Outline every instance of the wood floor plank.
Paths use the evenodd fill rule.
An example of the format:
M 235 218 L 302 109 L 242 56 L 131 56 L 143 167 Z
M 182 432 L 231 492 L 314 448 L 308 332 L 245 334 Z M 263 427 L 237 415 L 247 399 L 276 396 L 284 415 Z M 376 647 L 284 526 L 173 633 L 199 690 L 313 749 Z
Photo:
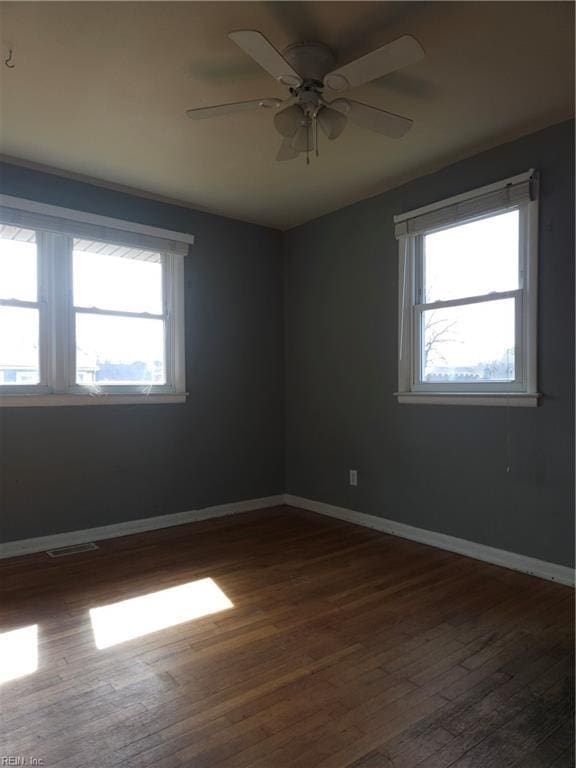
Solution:
M 572 752 L 572 767 L 574 764 L 574 746 L 571 722 L 574 719 L 570 717 L 563 720 L 561 719 L 557 720 L 556 726 L 530 754 L 524 754 L 513 764 L 512 768 L 548 768 L 555 763 L 556 760 L 564 758 L 567 753 Z
M 38 671 L 0 685 L 1 744 L 7 755 L 36 757 L 57 768 L 496 768 L 573 768 L 573 594 L 569 588 L 311 513 L 281 507 L 101 542 L 95 551 L 54 560 L 41 553 L 0 562 L 0 632 L 38 625 Z M 233 603 L 231 608 L 97 649 L 89 610 L 210 577 Z

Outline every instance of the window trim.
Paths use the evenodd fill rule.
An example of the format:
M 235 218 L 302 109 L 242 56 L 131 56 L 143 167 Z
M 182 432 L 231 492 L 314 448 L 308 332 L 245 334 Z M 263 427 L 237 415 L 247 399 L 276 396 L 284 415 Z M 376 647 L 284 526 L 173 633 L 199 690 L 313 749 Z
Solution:
M 394 393 L 399 403 L 422 404 L 471 405 L 537 406 L 540 396 L 537 390 L 537 272 L 538 212 L 537 173 L 532 169 L 527 172 L 395 217 L 399 243 L 399 280 L 398 391 Z M 429 230 L 436 231 L 470 221 L 486 218 L 508 210 L 519 209 L 519 288 L 509 291 L 423 305 L 419 301 L 418 291 L 422 273 L 422 243 L 426 232 L 409 233 L 407 225 L 402 223 L 412 218 L 495 192 L 528 180 L 536 188 L 531 200 L 522 203 L 511 205 Z M 515 297 L 516 344 L 515 355 L 517 378 L 508 385 L 501 382 L 471 382 L 458 385 L 454 383 L 424 383 L 417 376 L 420 364 L 421 346 L 417 318 L 425 308 L 468 304 L 483 301 L 495 301 L 510 296 Z
M 0 222 L 12 223 L 15 216 L 22 221 L 16 225 L 31 228 L 37 231 L 38 267 L 38 290 L 37 303 L 40 315 L 40 384 L 0 386 L 0 407 L 21 407 L 59 405 L 137 404 L 181 403 L 186 401 L 185 381 L 184 254 L 194 241 L 194 236 L 139 224 L 8 196 L 0 194 Z M 122 242 L 122 232 L 130 233 L 130 241 L 142 234 L 142 248 L 150 248 L 150 242 L 157 242 L 162 256 L 163 300 L 163 316 L 165 329 L 166 385 L 100 385 L 96 388 L 76 384 L 74 337 L 75 310 L 72 295 L 72 247 L 75 223 L 80 221 L 80 226 L 106 227 L 109 242 Z M 38 229 L 37 215 L 51 216 L 49 231 Z M 7 222 L 1 206 L 11 209 Z M 62 259 L 63 248 L 68 258 Z

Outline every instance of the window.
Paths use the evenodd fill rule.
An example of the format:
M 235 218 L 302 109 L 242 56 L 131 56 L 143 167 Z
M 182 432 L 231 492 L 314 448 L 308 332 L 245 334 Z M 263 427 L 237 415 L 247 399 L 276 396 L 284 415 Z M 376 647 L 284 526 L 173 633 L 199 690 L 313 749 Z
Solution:
M 41 405 L 154 402 L 180 402 L 184 400 L 183 258 L 193 237 L 0 195 L 0 405 Z
M 399 331 L 399 401 L 413 403 L 536 405 L 536 271 L 537 222 L 536 175 L 530 172 L 395 218 L 400 254 Z

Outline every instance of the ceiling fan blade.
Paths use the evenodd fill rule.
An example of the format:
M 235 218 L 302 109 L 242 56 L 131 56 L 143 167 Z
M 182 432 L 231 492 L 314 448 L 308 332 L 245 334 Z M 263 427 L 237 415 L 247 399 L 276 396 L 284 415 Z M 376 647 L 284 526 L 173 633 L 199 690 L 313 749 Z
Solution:
M 273 120 L 276 129 L 280 135 L 286 138 L 292 138 L 297 132 L 303 118 L 304 114 L 301 108 L 296 104 L 294 104 L 276 113 Z
M 324 85 L 331 90 L 339 91 L 361 85 L 417 62 L 424 57 L 424 51 L 421 45 L 413 36 L 405 35 L 327 74 L 324 78 Z
M 228 37 L 250 56 L 264 69 L 277 80 L 284 85 L 291 87 L 299 87 L 302 83 L 302 78 L 284 58 L 276 48 L 260 32 L 253 30 L 240 30 L 229 33 Z
M 337 99 L 330 103 L 331 107 L 346 115 L 349 120 L 359 126 L 382 134 L 391 138 L 399 138 L 405 135 L 413 124 L 413 120 L 362 103 L 347 99 Z
M 318 123 L 329 140 L 333 140 L 339 137 L 343 131 L 347 122 L 347 118 L 345 114 L 329 107 L 323 106 L 317 114 L 317 119 Z
M 292 147 L 291 138 L 284 138 L 276 156 L 276 160 L 283 161 L 295 159 L 298 157 L 299 153 L 297 150 Z
M 281 99 L 275 98 L 267 98 L 265 99 L 251 100 L 192 109 L 186 111 L 187 116 L 192 119 L 203 119 L 227 115 L 239 112 L 261 108 L 268 108 L 275 109 L 283 103 Z

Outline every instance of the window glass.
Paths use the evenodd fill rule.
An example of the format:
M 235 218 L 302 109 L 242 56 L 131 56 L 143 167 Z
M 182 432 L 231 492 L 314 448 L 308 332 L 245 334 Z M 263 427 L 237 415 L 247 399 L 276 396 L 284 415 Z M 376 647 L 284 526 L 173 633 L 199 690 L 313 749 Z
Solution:
M 37 309 L 0 305 L 0 385 L 37 385 L 40 381 L 39 350 L 39 313 Z
M 37 258 L 36 237 L 34 231 L 6 225 L 0 225 L 0 299 L 10 300 L 12 299 L 35 302 L 38 296 L 37 289 Z
M 166 382 L 164 351 L 164 321 L 160 319 L 137 318 L 109 315 L 93 314 L 78 312 L 76 316 L 76 383 L 86 385 L 160 385 Z
M 422 381 L 430 383 L 464 383 L 510 381 L 515 380 L 515 300 L 512 298 L 423 311 L 422 316 Z
M 518 289 L 519 285 L 519 212 L 514 210 L 429 234 L 424 236 L 424 292 L 423 303 L 428 303 Z
M 94 241 L 75 239 L 73 251 L 73 279 L 74 305 L 78 307 L 92 307 L 109 310 L 163 314 L 162 288 L 162 258 L 159 253 Z

